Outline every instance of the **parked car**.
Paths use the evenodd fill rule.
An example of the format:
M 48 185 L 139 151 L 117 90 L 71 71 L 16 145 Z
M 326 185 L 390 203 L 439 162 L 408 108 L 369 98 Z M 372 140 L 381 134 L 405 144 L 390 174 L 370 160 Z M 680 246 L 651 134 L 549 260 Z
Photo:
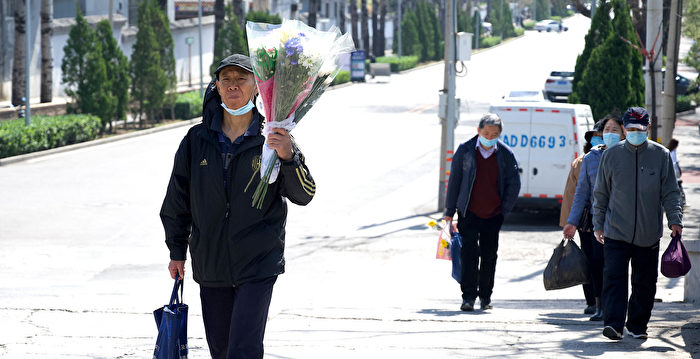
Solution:
M 564 26 L 563 25 L 560 21 L 552 20 L 542 20 L 535 24 L 535 29 L 539 32 L 545 31 L 548 32 L 554 31 L 558 32 L 563 30 L 564 31 L 568 31 L 568 27 Z
M 502 99 L 507 102 L 513 102 L 517 101 L 524 102 L 539 102 L 546 101 L 542 91 L 534 90 L 514 90 L 516 91 L 511 91 L 506 95 L 502 96 Z
M 546 79 L 544 87 L 545 97 L 551 101 L 556 102 L 566 102 L 572 91 L 572 84 L 574 73 L 570 71 L 552 71 L 547 79 Z
M 697 83 L 693 84 L 693 81 L 679 74 L 676 74 L 675 81 L 676 92 L 676 96 L 686 95 L 696 93 L 700 91 L 700 87 Z M 662 77 L 661 84 L 662 88 L 662 92 L 664 90 L 665 78 L 665 68 L 661 68 Z M 646 68 L 642 70 L 646 75 Z

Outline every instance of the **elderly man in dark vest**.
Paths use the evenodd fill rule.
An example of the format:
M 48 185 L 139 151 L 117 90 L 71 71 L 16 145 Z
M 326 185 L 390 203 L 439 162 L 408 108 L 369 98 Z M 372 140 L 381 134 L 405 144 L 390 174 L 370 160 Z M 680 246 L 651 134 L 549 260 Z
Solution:
M 461 288 L 463 301 L 460 310 L 465 311 L 473 311 L 476 298 L 480 298 L 481 310 L 491 309 L 491 295 L 493 290 L 497 255 L 499 232 L 504 219 L 513 208 L 520 189 L 520 180 L 517 162 L 511 149 L 498 139 L 502 131 L 503 124 L 496 114 L 486 114 L 481 119 L 478 126 L 478 135 L 459 146 L 453 157 L 446 198 L 445 221 L 451 222 L 456 211 L 458 216 L 456 227 L 461 235 L 463 243 L 461 252 L 462 274 Z

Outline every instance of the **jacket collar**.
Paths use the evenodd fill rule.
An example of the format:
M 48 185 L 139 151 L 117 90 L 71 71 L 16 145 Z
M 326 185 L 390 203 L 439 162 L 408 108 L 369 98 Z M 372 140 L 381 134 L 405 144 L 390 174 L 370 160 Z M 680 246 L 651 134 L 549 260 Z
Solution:
M 627 140 L 624 140 L 624 144 L 623 145 L 626 149 L 633 153 L 638 152 L 636 153 L 641 153 L 646 150 L 649 146 L 649 139 L 647 139 L 644 143 L 639 146 L 634 146 L 630 144 Z

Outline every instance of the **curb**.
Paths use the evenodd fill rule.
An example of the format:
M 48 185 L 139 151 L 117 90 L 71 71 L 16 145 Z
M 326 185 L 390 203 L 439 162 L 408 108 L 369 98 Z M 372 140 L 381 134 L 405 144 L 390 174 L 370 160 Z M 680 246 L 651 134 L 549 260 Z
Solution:
M 201 121 L 201 117 L 197 117 L 189 120 L 185 120 L 170 124 L 142 130 L 138 130 L 125 134 L 112 136 L 95 140 L 78 143 L 46 150 L 29 153 L 0 159 L 0 167 L 29 160 L 36 158 L 64 152 L 113 142 L 159 132 L 181 127 L 195 124 Z

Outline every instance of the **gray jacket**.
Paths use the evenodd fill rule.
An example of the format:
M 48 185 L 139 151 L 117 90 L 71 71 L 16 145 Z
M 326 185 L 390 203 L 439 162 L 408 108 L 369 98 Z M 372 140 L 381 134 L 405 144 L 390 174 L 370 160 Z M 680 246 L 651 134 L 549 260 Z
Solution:
M 593 218 L 594 230 L 603 230 L 606 237 L 644 247 L 654 246 L 663 234 L 663 224 L 662 211 L 665 211 L 669 225 L 674 224 L 682 225 L 682 215 L 680 203 L 680 194 L 669 152 L 666 148 L 652 141 L 647 141 L 638 147 L 630 145 L 626 140 L 611 147 L 604 152 L 601 158 L 594 190 Z

